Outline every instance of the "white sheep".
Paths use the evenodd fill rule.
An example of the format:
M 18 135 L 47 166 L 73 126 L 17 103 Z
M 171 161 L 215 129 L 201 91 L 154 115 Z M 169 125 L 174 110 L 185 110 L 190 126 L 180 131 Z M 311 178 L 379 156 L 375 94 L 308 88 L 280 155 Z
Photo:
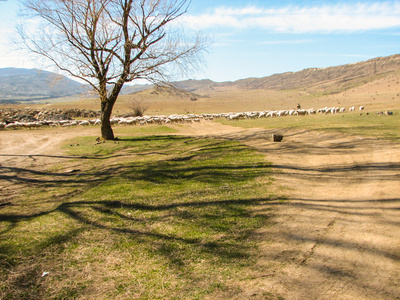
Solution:
M 83 126 L 89 126 L 90 124 L 90 122 L 88 121 L 82 121 L 78 123 L 78 125 Z
M 22 127 L 22 124 L 21 124 L 17 122 L 13 123 L 10 123 L 5 126 L 5 129 L 17 129 Z
M 117 125 L 120 120 L 119 118 L 113 118 L 111 119 L 110 120 L 110 124 L 113 125 Z
M 257 112 L 249 112 L 251 113 L 246 113 L 246 116 L 251 119 L 257 118 L 259 115 L 259 113 Z
M 259 118 L 265 117 L 267 114 L 267 112 L 266 111 L 262 111 L 261 113 L 260 111 Z
M 30 122 L 26 123 L 23 123 L 22 126 L 26 128 L 33 129 L 31 128 L 35 128 L 37 129 L 42 127 L 42 124 L 41 124 L 37 122 Z
M 315 112 L 314 108 L 309 109 L 307 110 L 307 114 L 311 115 L 312 114 L 316 114 L 316 110 Z
M 229 120 L 239 120 L 241 116 L 241 114 L 240 113 L 236 113 L 236 114 L 229 115 Z
M 297 114 L 300 115 L 306 115 L 307 114 L 307 110 L 303 109 L 299 109 L 298 111 L 297 109 Z
M 58 122 L 61 126 L 63 126 L 70 123 L 70 121 L 68 120 L 62 120 Z

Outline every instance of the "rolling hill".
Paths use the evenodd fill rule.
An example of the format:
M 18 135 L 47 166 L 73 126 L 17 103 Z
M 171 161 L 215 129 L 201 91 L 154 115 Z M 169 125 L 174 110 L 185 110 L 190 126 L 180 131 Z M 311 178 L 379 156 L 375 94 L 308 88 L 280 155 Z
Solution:
M 174 89 L 173 91 L 177 98 L 187 98 L 191 99 L 210 94 L 219 89 L 230 90 L 286 90 L 301 89 L 316 90 L 333 94 L 369 82 L 377 78 L 400 70 L 400 54 L 386 57 L 380 57 L 365 61 L 346 65 L 323 68 L 311 68 L 296 72 L 288 72 L 260 78 L 251 78 L 243 79 L 232 82 L 215 82 L 209 79 L 199 80 L 188 80 L 173 82 Z M 68 78 L 50 72 L 34 69 L 2 68 L 0 72 L 0 102 L 15 100 L 20 101 L 49 99 L 51 98 L 81 96 L 83 92 L 89 90 L 85 86 Z M 154 85 L 126 85 L 120 95 L 126 95 L 140 93 L 146 90 L 154 89 Z M 171 89 L 167 92 L 171 94 Z
M 370 76 L 384 74 L 400 70 L 400 55 L 393 55 L 388 57 L 381 57 L 357 63 L 325 68 L 311 68 L 296 72 L 289 72 L 270 76 L 262 78 L 251 78 L 236 81 L 230 84 L 240 88 L 251 89 L 271 89 L 275 90 L 286 89 L 292 89 L 319 84 L 336 83 L 347 81 Z
M 225 82 L 219 83 L 208 80 L 187 80 L 174 83 L 176 87 L 197 93 L 206 92 L 220 87 L 251 90 L 259 89 L 272 90 L 280 90 L 295 89 L 319 85 L 323 86 L 328 85 L 341 85 L 345 82 L 378 75 L 387 74 L 391 72 L 400 70 L 400 55 L 393 55 L 386 57 L 380 57 L 365 61 L 351 64 L 344 65 L 325 68 L 310 68 L 295 72 L 288 72 L 260 78 L 251 78 L 243 79 L 231 82 Z
M 4 102 L 9 101 L 17 101 L 38 100 L 62 97 L 76 96 L 85 91 L 85 86 L 75 81 L 63 76 L 54 73 L 36 69 L 10 68 L 2 68 L 0 71 L 0 100 Z

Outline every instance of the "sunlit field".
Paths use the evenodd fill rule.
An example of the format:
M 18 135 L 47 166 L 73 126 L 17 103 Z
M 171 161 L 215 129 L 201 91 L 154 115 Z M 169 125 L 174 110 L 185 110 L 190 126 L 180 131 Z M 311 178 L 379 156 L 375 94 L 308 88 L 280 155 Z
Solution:
M 331 114 L 320 114 L 305 116 L 284 117 L 241 120 L 237 121 L 219 120 L 220 123 L 233 126 L 237 126 L 245 128 L 252 128 L 256 127 L 269 129 L 276 128 L 308 129 L 326 131 L 334 131 L 352 135 L 368 136 L 396 141 L 400 141 L 400 110 L 395 110 L 392 115 L 383 115 L 376 112 L 358 112 Z
M 184 135 L 184 126 L 202 126 L 200 123 L 172 125 L 115 126 L 114 131 L 119 140 L 95 143 L 101 129 L 88 127 L 33 129 L 35 134 L 45 132 L 48 136 L 73 132 L 74 138 L 65 140 L 60 151 L 66 160 L 39 171 L 26 166 L 6 169 L 14 175 L 4 175 L 3 179 L 23 187 L 12 195 L 12 200 L 1 204 L 0 225 L 0 299 L 183 299 L 231 299 L 242 292 L 243 284 L 259 266 L 256 261 L 259 242 L 257 230 L 269 228 L 273 212 L 269 202 L 287 203 L 274 179 L 273 170 L 267 156 L 253 148 L 237 141 Z M 145 115 L 220 113 L 291 109 L 301 104 L 302 108 L 345 107 L 346 113 L 250 119 L 231 121 L 222 118 L 211 121 L 201 121 L 245 128 L 286 129 L 328 131 L 400 142 L 400 88 L 398 73 L 363 84 L 358 83 L 344 90 L 320 89 L 308 88 L 282 91 L 217 89 L 206 93 L 195 101 L 180 96 L 154 94 L 150 91 L 132 95 L 122 95 L 114 108 L 114 115 L 129 113 L 131 99 L 142 101 L 148 108 Z M 59 99 L 31 106 L 45 108 L 75 108 L 99 110 L 98 100 L 94 99 Z M 263 299 L 282 299 L 279 295 L 264 292 Z M 366 106 L 364 111 L 347 112 L 350 106 Z M 391 109 L 393 115 L 377 114 Z M 268 266 L 263 265 L 263 274 L 268 272 Z M 27 128 L 11 133 L 28 132 Z
M 46 172 L 39 173 L 30 180 L 35 183 L 14 198 L 12 206 L 2 207 L 0 219 L 1 243 L 0 295 L 2 299 L 27 299 L 34 293 L 36 299 L 68 299 L 79 297 L 102 299 L 169 299 L 183 295 L 191 299 L 203 298 L 208 295 L 225 295 L 229 298 L 239 290 L 234 283 L 247 277 L 248 268 L 253 267 L 257 240 L 253 231 L 268 224 L 269 210 L 257 213 L 255 209 L 274 198 L 268 187 L 272 182 L 269 163 L 256 151 L 237 142 L 170 135 L 174 130 L 165 127 L 149 126 L 144 133 L 143 128 L 131 129 L 131 136 L 125 136 L 118 141 L 95 145 L 93 137 L 81 137 L 65 142 L 65 154 L 71 156 L 74 167 L 80 170 L 76 172 L 65 172 L 68 165 L 56 165 Z

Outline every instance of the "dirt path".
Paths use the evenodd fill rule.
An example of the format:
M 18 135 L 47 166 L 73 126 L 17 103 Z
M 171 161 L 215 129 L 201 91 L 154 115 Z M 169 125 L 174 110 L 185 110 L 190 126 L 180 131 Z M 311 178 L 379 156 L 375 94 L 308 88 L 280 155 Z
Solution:
M 178 128 L 181 134 L 204 136 L 213 136 L 240 141 L 255 148 L 264 153 L 275 169 L 276 192 L 288 196 L 288 201 L 270 202 L 274 209 L 274 216 L 270 226 L 257 233 L 261 243 L 259 260 L 256 268 L 250 271 L 249 279 L 240 286 L 244 292 L 236 297 L 240 299 L 274 299 L 280 296 L 286 299 L 400 299 L 400 145 L 367 138 L 355 138 L 332 133 L 321 133 L 313 131 L 280 131 L 284 136 L 282 143 L 272 143 L 267 138 L 273 131 L 258 129 L 247 130 L 205 122 Z M 42 168 L 69 158 L 61 155 L 58 144 L 76 135 L 76 130 L 46 130 L 28 131 L 0 131 L 0 179 L 9 178 L 23 168 Z M 12 180 L 0 180 L 0 190 L 12 190 Z M 84 129 L 86 133 L 96 135 L 98 129 Z
M 58 129 L 20 130 L 12 130 L 0 131 L 0 206 L 10 202 L 14 197 L 15 193 L 19 193 L 24 188 L 29 185 L 31 176 L 37 172 L 44 170 L 60 163 L 65 163 L 72 158 L 64 155 L 60 146 L 65 141 L 73 138 L 77 136 L 76 129 L 66 128 L 60 128 Z M 83 135 L 96 135 L 98 128 L 80 128 L 79 133 Z
M 282 193 L 288 197 L 288 201 L 272 203 L 276 207 L 272 226 L 257 232 L 262 243 L 257 269 L 253 270 L 251 277 L 242 287 L 244 294 L 238 295 L 237 299 L 263 299 L 270 293 L 289 299 L 400 299 L 400 145 L 373 139 L 352 137 L 334 133 L 322 133 L 314 131 L 279 131 L 255 129 L 243 130 L 213 125 L 206 125 L 193 131 L 197 134 L 209 134 L 230 139 L 239 140 L 263 152 L 276 170 L 275 179 Z M 282 133 L 285 139 L 280 143 L 269 142 L 268 137 L 273 133 Z

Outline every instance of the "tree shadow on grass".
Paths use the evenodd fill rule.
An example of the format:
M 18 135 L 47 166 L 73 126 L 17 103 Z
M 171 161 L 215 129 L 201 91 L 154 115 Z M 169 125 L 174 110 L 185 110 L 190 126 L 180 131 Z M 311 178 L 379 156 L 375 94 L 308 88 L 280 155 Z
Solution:
M 8 167 L 1 179 L 22 184 L 30 183 L 37 188 L 59 187 L 70 192 L 53 200 L 51 209 L 47 206 L 40 207 L 35 201 L 35 212 L 22 206 L 22 211 L 17 213 L 11 208 L 3 208 L 0 217 L 1 230 L 0 237 L 9 240 L 2 245 L 0 256 L 1 267 L 11 271 L 27 262 L 17 254 L 18 250 L 32 260 L 40 261 L 48 249 L 60 251 L 68 244 L 79 242 L 82 235 L 112 237 L 117 240 L 129 240 L 131 244 L 158 257 L 167 264 L 170 269 L 178 271 L 190 281 L 199 276 L 192 273 L 197 261 L 204 260 L 215 267 L 221 264 L 233 264 L 244 265 L 250 262 L 253 245 L 248 242 L 254 230 L 262 226 L 269 217 L 269 213 L 257 215 L 253 215 L 253 207 L 265 204 L 270 198 L 234 197 L 231 193 L 235 192 L 237 185 L 241 186 L 260 176 L 265 176 L 269 169 L 268 163 L 254 163 L 243 160 L 224 161 L 225 156 L 217 163 L 207 161 L 211 158 L 220 158 L 221 152 L 230 151 L 236 156 L 247 149 L 243 146 L 209 141 L 198 143 L 196 139 L 171 137 L 158 137 L 131 139 L 127 142 L 143 141 L 149 144 L 133 150 L 136 155 L 148 153 L 157 155 L 156 161 L 146 157 L 142 160 L 123 163 L 117 161 L 110 165 L 106 159 L 92 158 L 104 164 L 95 166 L 95 171 L 89 171 L 85 174 L 39 171 L 33 169 Z M 135 189 L 141 189 L 136 184 L 141 182 L 158 188 L 149 194 L 137 195 L 131 192 L 129 197 L 116 191 L 117 195 L 107 195 L 108 189 L 100 190 L 101 201 L 96 198 L 97 189 L 108 184 L 112 187 L 115 181 Z M 53 220 L 46 231 L 41 227 L 37 237 L 34 229 L 31 235 L 15 248 L 9 238 L 14 235 L 19 238 L 19 228 L 32 224 L 33 228 L 48 219 Z M 171 149 L 153 149 L 152 141 L 161 139 L 167 143 L 179 141 L 185 144 L 185 149 L 171 154 Z M 164 195 L 163 188 L 178 187 L 172 194 L 171 200 L 163 200 Z M 8 280 L 10 294 L 14 288 L 25 289 L 17 284 L 18 279 Z M 180 186 L 188 181 L 194 184 L 201 183 L 201 187 L 190 191 L 190 185 Z M 55 228 L 54 218 L 60 220 L 60 229 Z M 82 159 L 86 161 L 91 158 L 87 156 L 73 159 Z M 116 159 L 119 155 L 111 155 L 106 158 Z M 84 193 L 93 189 L 93 195 Z M 215 197 L 215 193 L 224 195 Z M 23 278 L 23 274 L 17 278 Z
M 59 186 L 65 184 L 69 184 L 76 185 L 90 183 L 96 183 L 104 178 L 94 178 L 92 179 L 84 178 L 85 174 L 79 173 L 79 170 L 71 172 L 54 172 L 40 171 L 26 168 L 8 167 L 2 167 L 1 169 L 0 180 L 2 180 L 16 184 L 35 184 L 48 187 L 51 186 Z
M 187 252 L 196 253 L 206 257 L 211 256 L 218 259 L 212 262 L 217 265 L 230 264 L 247 265 L 252 258 L 251 243 L 254 239 L 254 231 L 257 226 L 250 228 L 239 228 L 235 229 L 233 224 L 229 222 L 229 215 L 235 214 L 235 222 L 242 222 L 255 217 L 250 211 L 256 207 L 266 210 L 258 217 L 263 225 L 271 215 L 270 209 L 274 206 L 301 205 L 302 209 L 313 211 L 328 210 L 332 212 L 338 212 L 348 217 L 352 216 L 364 215 L 363 210 L 369 211 L 371 202 L 378 204 L 382 201 L 370 200 L 362 201 L 366 205 L 355 210 L 351 205 L 359 202 L 348 200 L 341 202 L 349 205 L 340 205 L 333 200 L 315 200 L 301 199 L 301 204 L 293 204 L 286 202 L 275 201 L 270 204 L 270 198 L 234 199 L 229 200 L 178 202 L 166 204 L 148 204 L 141 202 L 132 203 L 130 199 L 119 201 L 108 200 L 100 201 L 75 201 L 63 203 L 53 210 L 31 215 L 10 215 L 0 214 L 0 222 L 9 222 L 16 224 L 58 212 L 77 222 L 80 227 L 47 238 L 40 242 L 40 248 L 44 249 L 51 245 L 62 245 L 87 230 L 99 230 L 109 234 L 121 236 L 145 247 L 151 248 L 152 253 L 164 258 L 171 268 L 190 277 L 191 272 L 189 266 L 192 256 Z M 182 222 L 215 234 L 230 235 L 234 238 L 217 238 L 191 237 L 178 232 L 173 233 L 155 229 L 145 225 L 157 223 L 180 228 L 176 223 Z M 354 242 L 325 238 L 317 241 L 321 244 L 340 248 L 344 250 L 355 249 L 361 246 Z M 400 257 L 393 253 L 363 245 L 363 250 L 378 257 L 388 258 L 399 261 Z M 282 238 L 299 243 L 309 243 L 314 242 L 313 238 L 297 232 L 286 233 Z M 386 199 L 382 202 L 399 203 L 399 199 Z M 0 250 L 6 257 L 8 252 L 13 250 L 4 248 Z M 341 276 L 339 271 L 331 270 L 335 276 Z M 146 216 L 149 212 L 154 213 L 150 217 Z M 173 217 L 177 222 L 169 222 Z M 4 263 L 3 267 L 7 267 L 10 263 Z M 199 214 L 196 210 L 205 210 Z M 294 263 L 289 259 L 286 263 Z M 391 210 L 399 210 L 395 207 Z
M 184 242 L 186 244 L 195 244 L 201 241 L 196 238 L 186 238 L 162 233 L 116 226 L 111 226 L 106 222 L 102 222 L 100 218 L 93 219 L 89 213 L 80 211 L 81 208 L 98 212 L 104 217 L 118 218 L 125 221 L 134 222 L 145 224 L 150 221 L 162 221 L 165 215 L 157 216 L 150 218 L 145 217 L 141 218 L 132 217 L 126 213 L 120 211 L 129 212 L 139 211 L 144 212 L 161 212 L 166 213 L 169 219 L 173 215 L 178 218 L 183 220 L 187 219 L 187 211 L 181 211 L 182 208 L 191 209 L 195 210 L 205 208 L 220 208 L 228 214 L 237 214 L 237 218 L 254 218 L 251 212 L 244 208 L 262 205 L 271 200 L 268 198 L 263 199 L 256 199 L 208 201 L 174 203 L 162 205 L 150 205 L 142 203 L 133 203 L 118 201 L 80 201 L 66 202 L 61 204 L 52 210 L 29 215 L 27 214 L 0 214 L 0 222 L 8 222 L 15 227 L 21 222 L 28 222 L 40 217 L 59 212 L 76 221 L 86 228 L 92 227 L 93 228 L 103 229 L 126 234 L 132 237 L 148 236 L 149 237 L 168 241 L 172 240 Z M 225 215 L 218 212 L 214 214 L 207 210 L 199 219 L 193 221 L 207 225 L 208 220 L 214 219 L 214 221 L 209 223 L 219 223 L 225 219 Z M 62 238 L 49 238 L 56 243 L 65 243 L 68 239 L 69 234 L 64 234 Z M 237 207 L 243 207 L 241 215 L 237 213 Z M 226 246 L 222 242 L 220 254 L 224 252 L 223 248 Z M 244 230 L 242 239 L 249 233 Z M 211 245 L 211 249 L 217 247 L 218 243 Z M 51 242 L 45 242 L 45 244 L 51 244 Z
M 264 223 L 269 216 L 268 214 L 253 216 L 249 207 L 263 205 L 270 199 L 248 199 L 246 200 L 206 201 L 198 201 L 166 204 L 162 205 L 151 205 L 143 203 L 131 203 L 131 200 L 121 201 L 76 201 L 62 203 L 53 210 L 30 215 L 6 214 L 0 214 L 0 223 L 10 223 L 9 233 L 21 223 L 34 222 L 39 218 L 53 215 L 60 213 L 76 224 L 73 228 L 51 234 L 37 242 L 33 249 L 29 251 L 31 259 L 40 261 L 42 256 L 51 249 L 58 249 L 57 252 L 62 252 L 61 248 L 73 241 L 79 241 L 82 233 L 86 232 L 85 237 L 90 240 L 91 234 L 101 234 L 106 238 L 112 236 L 115 241 L 121 240 L 128 241 L 143 251 L 160 258 L 167 265 L 169 269 L 190 281 L 196 280 L 200 277 L 194 270 L 199 267 L 194 261 L 202 260 L 215 268 L 230 264 L 237 265 L 248 265 L 251 261 L 251 251 L 253 247 L 249 240 L 254 229 L 260 225 L 241 228 L 234 223 L 242 223 L 258 217 L 259 224 Z M 8 282 L 8 291 L 17 295 L 25 294 L 29 290 L 38 290 L 39 279 L 40 274 L 37 270 L 33 273 L 28 268 Z M 0 265 L 11 272 L 26 259 L 17 262 L 13 259 L 16 249 L 9 247 L 1 247 Z M 25 285 L 20 285 L 21 279 L 33 276 Z M 186 232 L 185 224 L 191 227 L 194 233 Z M 229 221 L 229 215 L 234 215 L 233 219 Z M 93 240 L 94 245 L 99 241 Z

